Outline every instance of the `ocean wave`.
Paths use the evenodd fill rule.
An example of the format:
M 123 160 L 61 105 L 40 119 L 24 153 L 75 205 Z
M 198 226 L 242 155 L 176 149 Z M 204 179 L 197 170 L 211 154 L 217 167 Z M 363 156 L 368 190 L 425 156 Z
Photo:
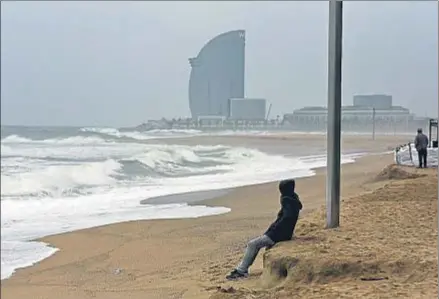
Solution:
M 129 131 L 121 131 L 115 128 L 82 128 L 71 133 L 74 135 L 66 136 L 56 136 L 57 134 L 53 132 L 49 134 L 43 134 L 37 138 L 28 136 L 22 136 L 18 134 L 11 134 L 4 137 L 2 135 L 1 144 L 43 144 L 66 145 L 96 144 L 115 143 L 141 143 L 149 140 L 166 138 L 189 137 L 197 136 L 204 134 L 200 131 L 194 130 L 154 130 L 142 132 L 133 130 Z
M 164 178 L 178 178 L 185 177 L 189 179 L 195 176 L 241 173 L 248 175 L 247 171 L 266 171 L 271 168 L 273 172 L 281 169 L 293 160 L 279 156 L 271 156 L 254 149 L 229 147 L 220 145 L 211 146 L 153 145 L 149 144 L 132 151 L 126 151 L 124 156 L 120 151 L 124 148 L 117 148 L 116 155 L 109 155 L 98 148 L 99 156 L 93 156 L 97 161 L 90 160 L 90 156 L 86 156 L 85 147 L 79 147 L 77 151 L 61 151 L 62 156 L 57 156 L 59 149 L 47 148 L 40 151 L 30 148 L 25 151 L 23 156 L 2 156 L 2 198 L 17 197 L 52 197 L 81 195 L 91 191 L 89 189 L 97 186 L 106 187 L 130 184 L 140 185 L 153 183 Z M 309 167 L 304 163 L 297 159 L 289 169 L 299 169 Z M 16 155 L 21 152 L 15 150 Z
M 2 144 L 39 143 L 66 145 L 71 144 L 95 144 L 112 142 L 137 143 L 155 139 L 184 138 L 200 136 L 245 136 L 272 135 L 287 134 L 284 132 L 277 132 L 254 130 L 235 131 L 231 130 L 215 131 L 211 132 L 192 129 L 161 129 L 145 131 L 127 130 L 121 130 L 114 128 L 103 128 L 85 127 L 72 132 L 70 136 L 56 136 L 57 134 L 53 132 L 47 134 L 43 134 L 37 138 L 15 134 L 8 135 L 2 139 Z
M 71 145 L 94 144 L 98 144 L 108 142 L 113 142 L 110 140 L 106 140 L 103 138 L 92 136 L 82 137 L 84 136 L 75 136 L 63 138 L 56 138 L 37 140 L 19 136 L 17 135 L 9 135 L 1 140 L 2 144 L 23 144 L 34 143 L 67 145 Z
M 118 139 L 125 138 L 124 140 L 128 139 L 139 140 L 144 140 L 153 139 L 153 137 L 146 134 L 142 134 L 142 133 L 137 131 L 121 132 L 118 129 L 114 128 L 81 128 L 80 131 L 81 132 L 91 133 L 112 138 Z
M 113 177 L 121 167 L 121 164 L 111 159 L 103 162 L 88 163 L 77 165 L 51 165 L 44 168 L 31 171 L 16 173 L 2 173 L 1 178 L 1 190 L 2 198 L 7 198 L 12 196 L 31 197 L 36 197 L 47 196 L 56 197 L 70 195 L 79 193 L 81 187 L 86 187 L 108 185 L 115 183 L 116 179 Z
M 142 132 L 134 130 L 128 130 L 122 131 L 118 129 L 114 128 L 81 128 L 80 131 L 83 132 L 92 133 L 119 139 L 128 140 L 134 140 L 141 141 L 146 140 L 163 138 L 182 137 L 190 137 L 199 135 L 203 135 L 203 131 L 188 129 L 189 130 L 169 129 L 151 130 Z
M 23 137 L 16 135 L 11 135 L 1 139 L 2 144 L 9 144 L 24 143 L 28 143 L 33 142 L 33 140 L 28 138 Z

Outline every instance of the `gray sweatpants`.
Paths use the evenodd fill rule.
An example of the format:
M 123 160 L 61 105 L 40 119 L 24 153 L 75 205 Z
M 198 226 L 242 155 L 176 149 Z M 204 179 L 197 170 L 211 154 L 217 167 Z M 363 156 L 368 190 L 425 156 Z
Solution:
M 238 267 L 236 268 L 239 272 L 244 273 L 248 272 L 248 268 L 252 265 L 257 256 L 257 255 L 262 248 L 266 247 L 270 247 L 274 245 L 275 243 L 268 236 L 264 235 L 263 235 L 251 240 L 248 242 L 246 251 L 242 260 Z

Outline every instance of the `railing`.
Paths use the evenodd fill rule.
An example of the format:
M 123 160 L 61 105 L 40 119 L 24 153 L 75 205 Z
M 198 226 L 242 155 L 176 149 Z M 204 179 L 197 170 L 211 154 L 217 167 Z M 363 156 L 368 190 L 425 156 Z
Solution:
M 412 148 L 411 143 L 410 141 L 407 145 L 409 150 L 410 160 L 414 166 L 413 156 L 412 153 Z

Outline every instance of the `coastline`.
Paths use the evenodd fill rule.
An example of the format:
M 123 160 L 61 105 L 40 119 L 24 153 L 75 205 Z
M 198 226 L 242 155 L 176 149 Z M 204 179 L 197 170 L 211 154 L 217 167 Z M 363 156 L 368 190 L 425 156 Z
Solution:
M 310 161 L 321 155 L 319 153 L 324 146 L 325 142 L 325 136 L 320 135 L 316 135 L 288 134 L 287 136 L 279 135 L 269 136 L 240 136 L 240 138 L 235 138 L 238 136 L 205 136 L 193 138 L 186 138 L 180 139 L 173 138 L 160 140 L 166 142 L 177 143 L 182 142 L 188 145 L 207 144 L 211 143 L 214 144 L 223 143 L 234 147 L 239 146 L 251 147 L 264 151 L 268 154 L 279 154 L 294 159 L 297 154 L 296 150 L 300 147 L 314 149 L 309 154 Z M 343 138 L 343 152 L 349 156 L 354 156 L 350 160 L 356 160 L 359 156 L 352 153 L 373 154 L 381 153 L 386 150 L 398 140 L 404 140 L 407 136 L 393 136 L 379 137 L 376 141 L 371 141 L 369 136 L 353 136 Z M 215 188 L 208 190 L 191 192 L 184 194 L 174 194 L 140 200 L 140 204 L 180 204 L 199 205 L 207 199 L 220 196 L 239 186 L 226 186 L 223 188 Z M 302 177 L 313 176 L 317 168 L 324 167 L 321 161 L 316 163 L 314 167 L 310 165 L 309 171 L 298 170 L 297 176 Z M 117 223 L 123 221 L 139 220 L 143 217 L 133 215 L 133 219 L 116 217 L 112 223 Z M 41 244 L 41 257 L 46 257 L 51 255 L 56 249 L 46 248 L 52 253 L 44 252 L 44 244 Z M 242 185 L 252 185 L 275 180 L 274 179 L 263 179 L 258 182 L 248 182 Z M 106 225 L 105 220 L 85 228 Z M 69 232 L 84 228 L 80 226 L 68 231 Z M 63 233 L 67 231 L 59 231 L 47 235 Z M 154 219 L 150 215 L 144 219 Z M 29 241 L 38 241 L 41 239 L 37 238 Z M 307 160 L 308 156 L 304 156 L 303 159 Z M 296 149 L 293 153 L 290 149 Z M 206 217 L 210 213 L 204 213 Z M 300 149 L 299 152 L 306 152 Z
M 218 198 L 221 198 L 233 192 L 235 189 L 260 185 L 271 184 L 277 181 L 268 181 L 266 182 L 249 184 L 233 187 L 228 187 L 217 189 L 212 189 L 170 194 L 153 197 L 138 201 L 140 205 L 170 205 L 174 204 L 191 206 L 196 207 L 206 207 L 226 209 L 224 212 L 206 213 L 208 214 L 193 217 L 189 216 L 171 217 L 167 217 L 163 218 L 160 216 L 150 218 L 138 219 L 130 219 L 119 221 L 115 220 L 110 223 L 99 224 L 83 228 L 78 228 L 66 231 L 62 231 L 57 233 L 53 233 L 26 241 L 26 243 L 35 243 L 39 244 L 40 253 L 39 258 L 32 259 L 27 265 L 15 268 L 13 272 L 7 276 L 0 279 L 3 281 L 11 278 L 17 270 L 28 268 L 33 266 L 50 257 L 61 249 L 45 241 L 48 237 L 66 234 L 73 232 L 85 230 L 103 226 L 128 222 L 135 221 L 167 220 L 176 219 L 193 219 L 201 217 L 206 217 L 224 214 L 230 212 L 229 208 L 218 205 L 210 205 L 209 202 Z M 316 170 L 325 168 L 325 166 L 314 167 L 309 169 L 313 174 L 305 174 L 297 178 L 312 177 L 315 173 Z M 347 163 L 355 163 L 357 156 Z M 363 156 L 366 154 L 353 154 Z
M 82 280 L 96 281 L 98 289 L 113 289 L 112 283 L 103 287 L 104 281 L 108 280 L 126 285 L 128 277 L 144 277 L 134 280 L 134 285 L 128 288 L 132 290 L 139 288 L 138 283 L 148 286 L 141 288 L 148 298 L 170 298 L 183 289 L 186 298 L 197 298 L 195 293 L 200 291 L 199 282 L 188 288 L 201 273 L 199 272 L 207 262 L 224 258 L 236 260 L 242 252 L 247 239 L 262 232 L 273 218 L 279 207 L 276 182 L 233 188 L 220 196 L 202 201 L 202 205 L 230 207 L 231 211 L 225 214 L 190 219 L 152 220 L 129 221 L 45 237 L 40 240 L 61 249 L 52 256 L 30 267 L 20 269 L 10 278 L 2 281 L 2 297 L 7 298 L 31 298 L 27 294 L 39 294 L 40 298 L 89 298 L 90 284 Z M 375 174 L 394 159 L 392 155 L 376 155 L 360 158 L 354 163 L 349 163 L 342 166 L 344 180 L 342 184 L 343 197 L 364 189 L 358 181 L 371 174 Z M 317 168 L 315 176 L 297 179 L 298 192 L 305 201 L 304 215 L 318 208 L 324 203 L 325 168 Z M 93 296 L 113 294 L 109 298 L 124 298 L 122 294 L 116 295 L 114 291 L 103 292 L 96 290 Z M 74 290 L 63 292 L 59 289 L 60 285 L 70 285 Z M 178 281 L 177 287 L 171 287 L 170 283 Z M 113 274 L 120 268 L 123 275 Z M 200 298 L 207 294 L 203 291 Z M 132 292 L 133 298 L 139 298 Z M 185 288 L 179 282 L 184 282 Z M 194 204 L 201 202 L 194 200 Z
M 230 212 L 230 208 L 224 207 L 220 205 L 208 205 L 209 201 L 214 199 L 221 198 L 233 192 L 233 190 L 238 188 L 255 186 L 260 185 L 271 184 L 278 180 L 270 180 L 268 181 L 253 183 L 231 187 L 226 187 L 218 189 L 211 189 L 163 195 L 140 200 L 140 205 L 169 205 L 176 204 L 202 208 L 207 207 L 221 209 L 225 211 L 207 213 L 204 215 L 194 216 L 160 217 L 162 216 L 152 217 L 138 218 L 119 220 L 115 220 L 109 223 L 103 223 L 85 227 L 81 227 L 65 231 L 51 233 L 25 242 L 38 244 L 40 253 L 38 258 L 30 259 L 25 265 L 15 268 L 13 272 L 6 277 L 2 277 L 2 281 L 10 278 L 17 270 L 30 267 L 50 257 L 60 249 L 44 241 L 48 237 L 53 236 L 114 224 L 135 221 L 146 221 L 164 219 L 164 220 L 177 219 L 191 219 L 225 214 Z M 378 155 L 384 153 L 374 153 L 356 152 L 352 149 L 349 154 L 345 154 L 347 160 L 341 164 L 355 163 L 357 159 L 367 155 Z M 317 166 L 304 170 L 297 170 L 297 179 L 315 176 L 317 170 L 325 169 L 327 166 Z M 309 159 L 313 160 L 318 156 L 308 156 L 298 157 L 301 159 Z

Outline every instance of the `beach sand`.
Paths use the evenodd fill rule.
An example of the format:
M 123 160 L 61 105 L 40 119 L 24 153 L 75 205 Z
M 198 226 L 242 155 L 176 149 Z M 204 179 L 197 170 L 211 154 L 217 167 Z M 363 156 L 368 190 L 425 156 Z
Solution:
M 279 208 L 279 198 L 276 182 L 232 189 L 202 203 L 229 207 L 233 210 L 228 214 L 192 219 L 131 221 L 42 238 L 45 242 L 61 249 L 56 254 L 31 267 L 20 269 L 9 279 L 2 281 L 1 299 L 22 299 L 143 298 L 291 298 L 294 294 L 298 298 L 437 298 L 437 174 L 435 169 L 417 170 L 413 168 L 391 168 L 377 176 L 385 166 L 393 163 L 393 155 L 375 155 L 359 159 L 356 163 L 342 165 L 342 208 L 341 229 L 324 230 L 324 217 L 321 208 L 325 201 L 325 169 L 318 169 L 316 176 L 298 179 L 296 185 L 304 206 L 296 232 L 297 240 L 278 244 L 264 255 L 262 251 L 251 270 L 251 279 L 239 282 L 226 282 L 223 277 L 239 262 L 248 240 L 262 233 L 275 217 Z M 379 281 L 361 281 L 378 277 L 389 277 Z M 362 146 L 360 142 L 352 141 L 355 146 Z M 383 142 L 380 146 L 383 150 L 388 144 Z M 399 180 L 389 180 L 399 175 Z

